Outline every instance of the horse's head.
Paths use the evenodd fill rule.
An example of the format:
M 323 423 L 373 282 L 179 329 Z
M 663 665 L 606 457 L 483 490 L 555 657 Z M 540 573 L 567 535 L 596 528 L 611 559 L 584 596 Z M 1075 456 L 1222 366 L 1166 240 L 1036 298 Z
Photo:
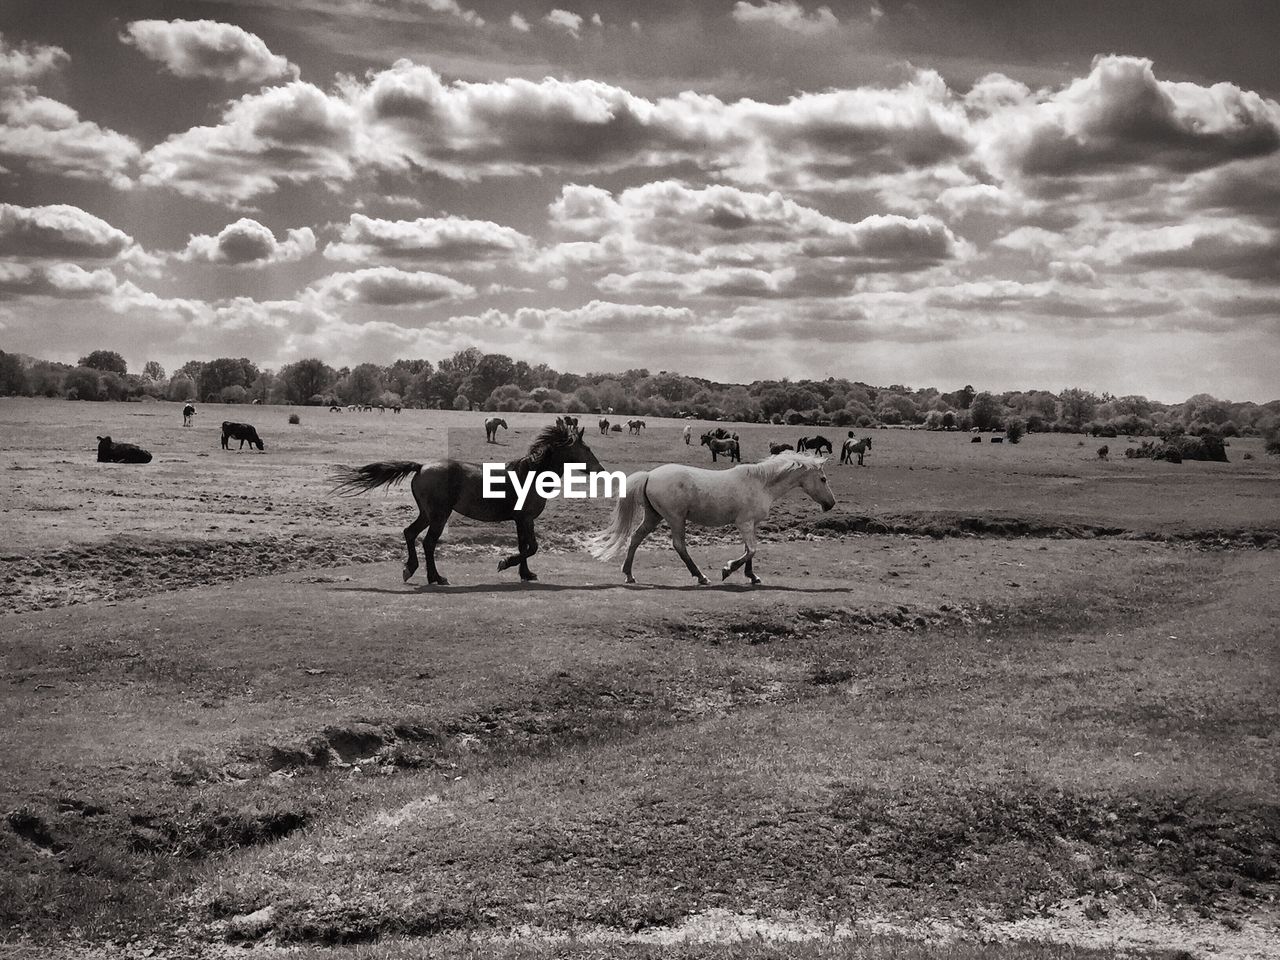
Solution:
M 812 499 L 822 507 L 824 512 L 833 508 L 836 502 L 823 468 L 827 458 L 796 453 L 789 455 L 792 465 L 788 468 L 798 471 L 797 485 Z
M 700 441 L 702 445 L 710 445 L 712 437 L 710 433 L 703 433 L 701 437 Z
M 529 450 L 528 458 L 542 468 L 561 468 L 568 463 L 583 463 L 589 473 L 603 471 L 603 467 L 583 439 L 584 429 L 571 427 L 562 423 L 557 423 L 542 430 L 535 439 Z

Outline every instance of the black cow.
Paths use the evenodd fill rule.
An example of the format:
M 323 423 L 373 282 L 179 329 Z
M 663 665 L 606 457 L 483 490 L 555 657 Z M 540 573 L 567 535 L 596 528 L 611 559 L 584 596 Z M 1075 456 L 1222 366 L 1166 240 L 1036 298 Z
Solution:
M 249 442 L 251 447 L 255 446 L 261 451 L 265 450 L 265 445 L 258 435 L 256 430 L 252 425 L 228 421 L 223 421 L 222 429 L 221 445 L 223 449 L 229 449 L 229 440 L 236 439 L 240 440 L 240 450 L 242 450 L 245 442 Z
M 115 443 L 109 435 L 105 437 L 97 437 L 98 443 L 97 458 L 98 462 L 133 463 L 149 463 L 152 459 L 151 453 L 133 444 L 125 443 Z

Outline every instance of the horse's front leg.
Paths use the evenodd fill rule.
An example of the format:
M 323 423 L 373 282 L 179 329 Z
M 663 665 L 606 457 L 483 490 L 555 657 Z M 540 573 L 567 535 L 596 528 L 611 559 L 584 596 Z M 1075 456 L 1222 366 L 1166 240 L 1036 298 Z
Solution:
M 740 567 L 745 566 L 745 574 L 753 584 L 757 584 L 761 581 L 752 572 L 752 560 L 756 551 L 756 538 L 754 521 L 737 525 L 743 538 L 745 550 L 744 554 L 722 568 L 722 580 L 726 579 Z
M 674 549 L 685 563 L 689 571 L 697 580 L 700 585 L 705 585 L 710 582 L 703 574 L 691 557 L 688 552 L 685 537 L 685 522 L 683 518 L 673 518 L 669 521 L 672 532 L 672 541 Z
M 516 525 L 519 553 L 504 558 L 498 562 L 498 570 L 502 571 L 512 566 L 518 565 L 521 579 L 527 581 L 536 581 L 537 577 L 529 568 L 527 562 L 528 558 L 536 554 L 538 548 L 533 521 L 521 517 L 516 519 Z

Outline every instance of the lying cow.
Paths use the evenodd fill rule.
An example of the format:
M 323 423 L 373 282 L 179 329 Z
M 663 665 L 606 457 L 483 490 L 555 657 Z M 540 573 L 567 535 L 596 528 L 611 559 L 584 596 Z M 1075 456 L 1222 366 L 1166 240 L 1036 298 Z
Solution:
M 98 443 L 97 458 L 98 462 L 131 463 L 149 463 L 152 459 L 151 453 L 133 444 L 125 443 L 115 443 L 109 435 L 105 437 L 97 437 Z
M 223 449 L 229 449 L 229 441 L 233 439 L 241 440 L 239 450 L 242 450 L 245 442 L 249 442 L 251 447 L 255 446 L 261 451 L 265 450 L 265 445 L 252 425 L 228 421 L 223 421 L 222 429 L 221 445 Z

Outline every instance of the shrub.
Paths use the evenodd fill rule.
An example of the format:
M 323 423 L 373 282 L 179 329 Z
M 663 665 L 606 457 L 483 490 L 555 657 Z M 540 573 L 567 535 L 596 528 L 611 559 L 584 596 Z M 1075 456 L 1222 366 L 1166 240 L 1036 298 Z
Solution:
M 1010 418 L 1007 422 L 1005 427 L 1007 440 L 1011 443 L 1018 443 L 1026 431 L 1026 424 L 1021 418 Z
M 300 416 L 296 413 L 291 413 L 288 418 L 288 423 L 292 425 L 296 425 L 300 424 Z
M 96 401 L 101 399 L 101 393 L 100 372 L 87 367 L 77 367 L 68 373 L 64 381 L 64 386 L 68 399 L 74 399 Z

